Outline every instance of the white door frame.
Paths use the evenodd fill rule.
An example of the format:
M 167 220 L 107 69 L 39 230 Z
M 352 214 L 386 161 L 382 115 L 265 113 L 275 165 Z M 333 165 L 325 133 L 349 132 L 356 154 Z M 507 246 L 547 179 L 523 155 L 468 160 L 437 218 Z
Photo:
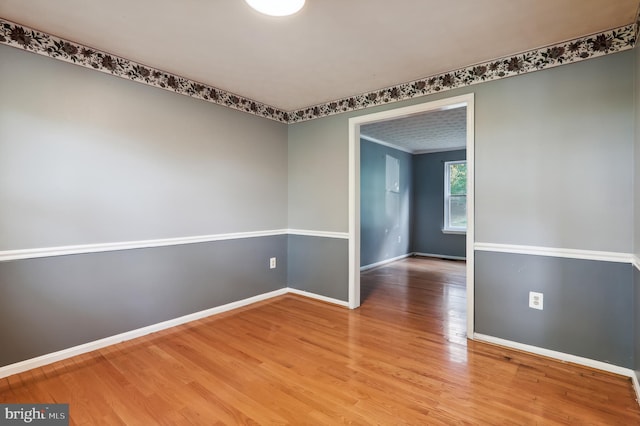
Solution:
M 463 95 L 396 109 L 349 118 L 349 302 L 349 308 L 354 309 L 360 306 L 360 125 L 401 118 L 431 111 L 444 110 L 462 106 L 466 106 L 467 193 L 467 213 L 466 254 L 467 322 L 467 337 L 473 340 L 474 325 L 474 177 L 474 93 Z

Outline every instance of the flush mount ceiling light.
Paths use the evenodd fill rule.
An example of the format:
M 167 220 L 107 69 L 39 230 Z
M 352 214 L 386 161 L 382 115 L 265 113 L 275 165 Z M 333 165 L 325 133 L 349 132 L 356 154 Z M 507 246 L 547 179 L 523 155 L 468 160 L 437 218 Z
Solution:
M 245 0 L 246 3 L 254 9 L 261 13 L 272 16 L 286 16 L 294 14 L 300 10 L 305 5 L 305 0 Z

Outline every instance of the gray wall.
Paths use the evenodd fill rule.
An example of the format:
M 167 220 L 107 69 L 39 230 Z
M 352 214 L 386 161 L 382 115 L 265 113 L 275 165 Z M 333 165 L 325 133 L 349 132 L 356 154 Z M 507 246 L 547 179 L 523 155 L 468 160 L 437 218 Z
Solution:
M 348 258 L 348 241 L 343 239 L 318 237 L 299 235 L 289 235 L 288 242 L 288 286 L 295 289 L 301 290 L 346 302 L 348 301 L 348 262 L 343 261 Z
M 348 144 L 345 143 L 346 127 L 336 127 L 326 128 L 322 119 L 288 126 L 288 228 L 312 231 L 348 232 Z M 348 240 L 306 236 L 291 236 L 289 242 L 289 286 L 346 302 L 348 298 Z
M 435 254 L 458 257 L 466 257 L 466 235 L 444 234 L 442 230 L 444 223 L 444 161 L 466 160 L 466 150 L 453 151 L 415 155 L 413 159 L 413 213 L 412 252 L 428 254 Z
M 632 198 L 633 70 L 633 51 L 477 86 L 476 131 L 476 223 L 476 241 L 484 242 L 622 252 L 630 253 L 632 249 Z
M 412 155 L 406 152 L 361 139 L 360 144 L 361 153 L 360 160 L 360 196 L 361 202 L 360 227 L 361 259 L 360 266 L 368 265 L 410 253 L 412 186 Z M 386 158 L 387 154 L 398 159 L 400 167 L 400 182 L 399 193 L 386 191 Z
M 475 327 L 476 332 L 505 339 L 600 361 L 628 368 L 633 368 L 633 344 L 631 339 L 633 327 L 632 268 L 629 264 L 504 253 L 476 252 Z M 543 311 L 528 308 L 529 291 L 543 292 L 544 296 Z
M 633 215 L 632 179 L 633 137 L 633 73 L 635 53 L 630 51 L 591 60 L 406 101 L 295 124 L 289 126 L 289 206 L 290 222 L 301 228 L 340 231 L 346 231 L 348 220 L 348 118 L 473 92 L 475 96 L 475 194 L 476 242 L 482 242 L 621 252 L 631 252 Z M 606 296 L 596 302 L 594 297 L 585 308 L 597 316 L 610 311 L 618 302 Z M 629 284 L 631 276 L 615 275 L 623 281 L 612 283 L 608 277 L 585 290 L 600 294 L 611 285 L 622 287 Z M 496 291 L 489 282 L 478 276 L 475 290 L 491 295 Z M 519 309 L 502 318 L 504 322 L 515 321 L 518 316 L 528 314 L 530 309 L 520 304 Z M 595 353 L 597 344 L 606 336 L 599 334 L 588 341 L 584 353 Z M 494 306 L 476 301 L 476 314 L 481 317 L 488 314 Z M 527 324 L 521 324 L 508 335 L 500 333 L 494 337 L 506 338 L 519 333 L 528 336 Z M 537 271 L 530 271 L 538 277 L 557 273 L 558 269 L 547 271 L 545 264 L 536 264 Z M 334 168 L 312 163 L 316 155 L 333 160 Z M 549 276 L 549 282 L 576 282 L 576 276 Z M 529 291 L 528 283 L 513 281 L 508 284 L 523 294 Z M 552 295 L 548 303 L 559 303 L 570 312 L 571 299 L 554 300 Z M 562 321 L 581 323 L 581 316 L 565 316 Z M 629 365 L 624 353 L 619 353 L 613 361 Z M 554 343 L 543 339 L 538 346 L 550 348 Z M 475 267 L 485 268 L 482 255 Z M 610 330 L 597 329 L 595 333 L 614 333 Z M 602 262 L 602 270 L 608 270 L 608 263 Z M 348 262 L 346 256 L 336 267 Z M 549 327 L 562 326 L 551 321 Z
M 14 261 L 0 263 L 0 339 L 3 343 L 0 352 L 0 366 L 6 365 L 225 304 L 283 288 L 287 278 L 287 235 L 162 247 Z M 278 257 L 278 268 L 269 270 L 269 257 Z
M 326 127 L 321 119 L 288 126 L 288 223 L 290 229 L 296 229 L 333 232 L 348 232 L 348 147 L 345 141 L 347 129 L 343 126 Z
M 193 236 L 287 228 L 287 125 L 275 122 L 4 46 L 0 48 L 0 250 L 7 250 Z M 0 267 L 0 366 L 278 289 L 287 286 L 287 235 L 282 236 L 3 262 Z M 278 269 L 268 269 L 268 258 L 278 257 Z
M 126 241 L 287 228 L 287 129 L 286 125 L 51 59 L 0 45 L 0 243 L 1 250 Z

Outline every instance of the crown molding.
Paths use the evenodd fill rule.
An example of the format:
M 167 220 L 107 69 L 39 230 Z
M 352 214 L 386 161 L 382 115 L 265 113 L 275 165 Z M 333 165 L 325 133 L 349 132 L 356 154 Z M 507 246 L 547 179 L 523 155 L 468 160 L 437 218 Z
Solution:
M 397 145 L 372 137 L 364 135 L 361 132 L 360 137 L 360 138 L 373 143 L 384 146 L 411 154 L 415 154 L 415 151 L 409 148 L 404 147 Z
M 505 57 L 500 58 L 401 84 L 292 111 L 286 111 L 198 82 L 45 33 L 0 18 L 0 43 L 56 59 L 170 91 L 280 122 L 290 124 L 401 101 L 418 97 L 537 71 L 586 60 L 631 49 L 635 46 L 640 22 L 640 8 L 635 22 L 626 26 Z

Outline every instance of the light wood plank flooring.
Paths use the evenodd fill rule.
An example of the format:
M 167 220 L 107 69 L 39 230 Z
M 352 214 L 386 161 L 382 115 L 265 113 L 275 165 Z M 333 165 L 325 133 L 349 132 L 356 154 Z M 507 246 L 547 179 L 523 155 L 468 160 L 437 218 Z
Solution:
M 523 425 L 585 424 L 620 425 L 640 424 L 640 412 L 629 379 L 465 339 L 465 263 L 411 258 L 362 274 L 362 307 L 354 311 L 290 294 L 138 339 L 0 380 L 0 402 L 69 402 L 72 425 L 288 424 L 332 425 L 336 424 Z

